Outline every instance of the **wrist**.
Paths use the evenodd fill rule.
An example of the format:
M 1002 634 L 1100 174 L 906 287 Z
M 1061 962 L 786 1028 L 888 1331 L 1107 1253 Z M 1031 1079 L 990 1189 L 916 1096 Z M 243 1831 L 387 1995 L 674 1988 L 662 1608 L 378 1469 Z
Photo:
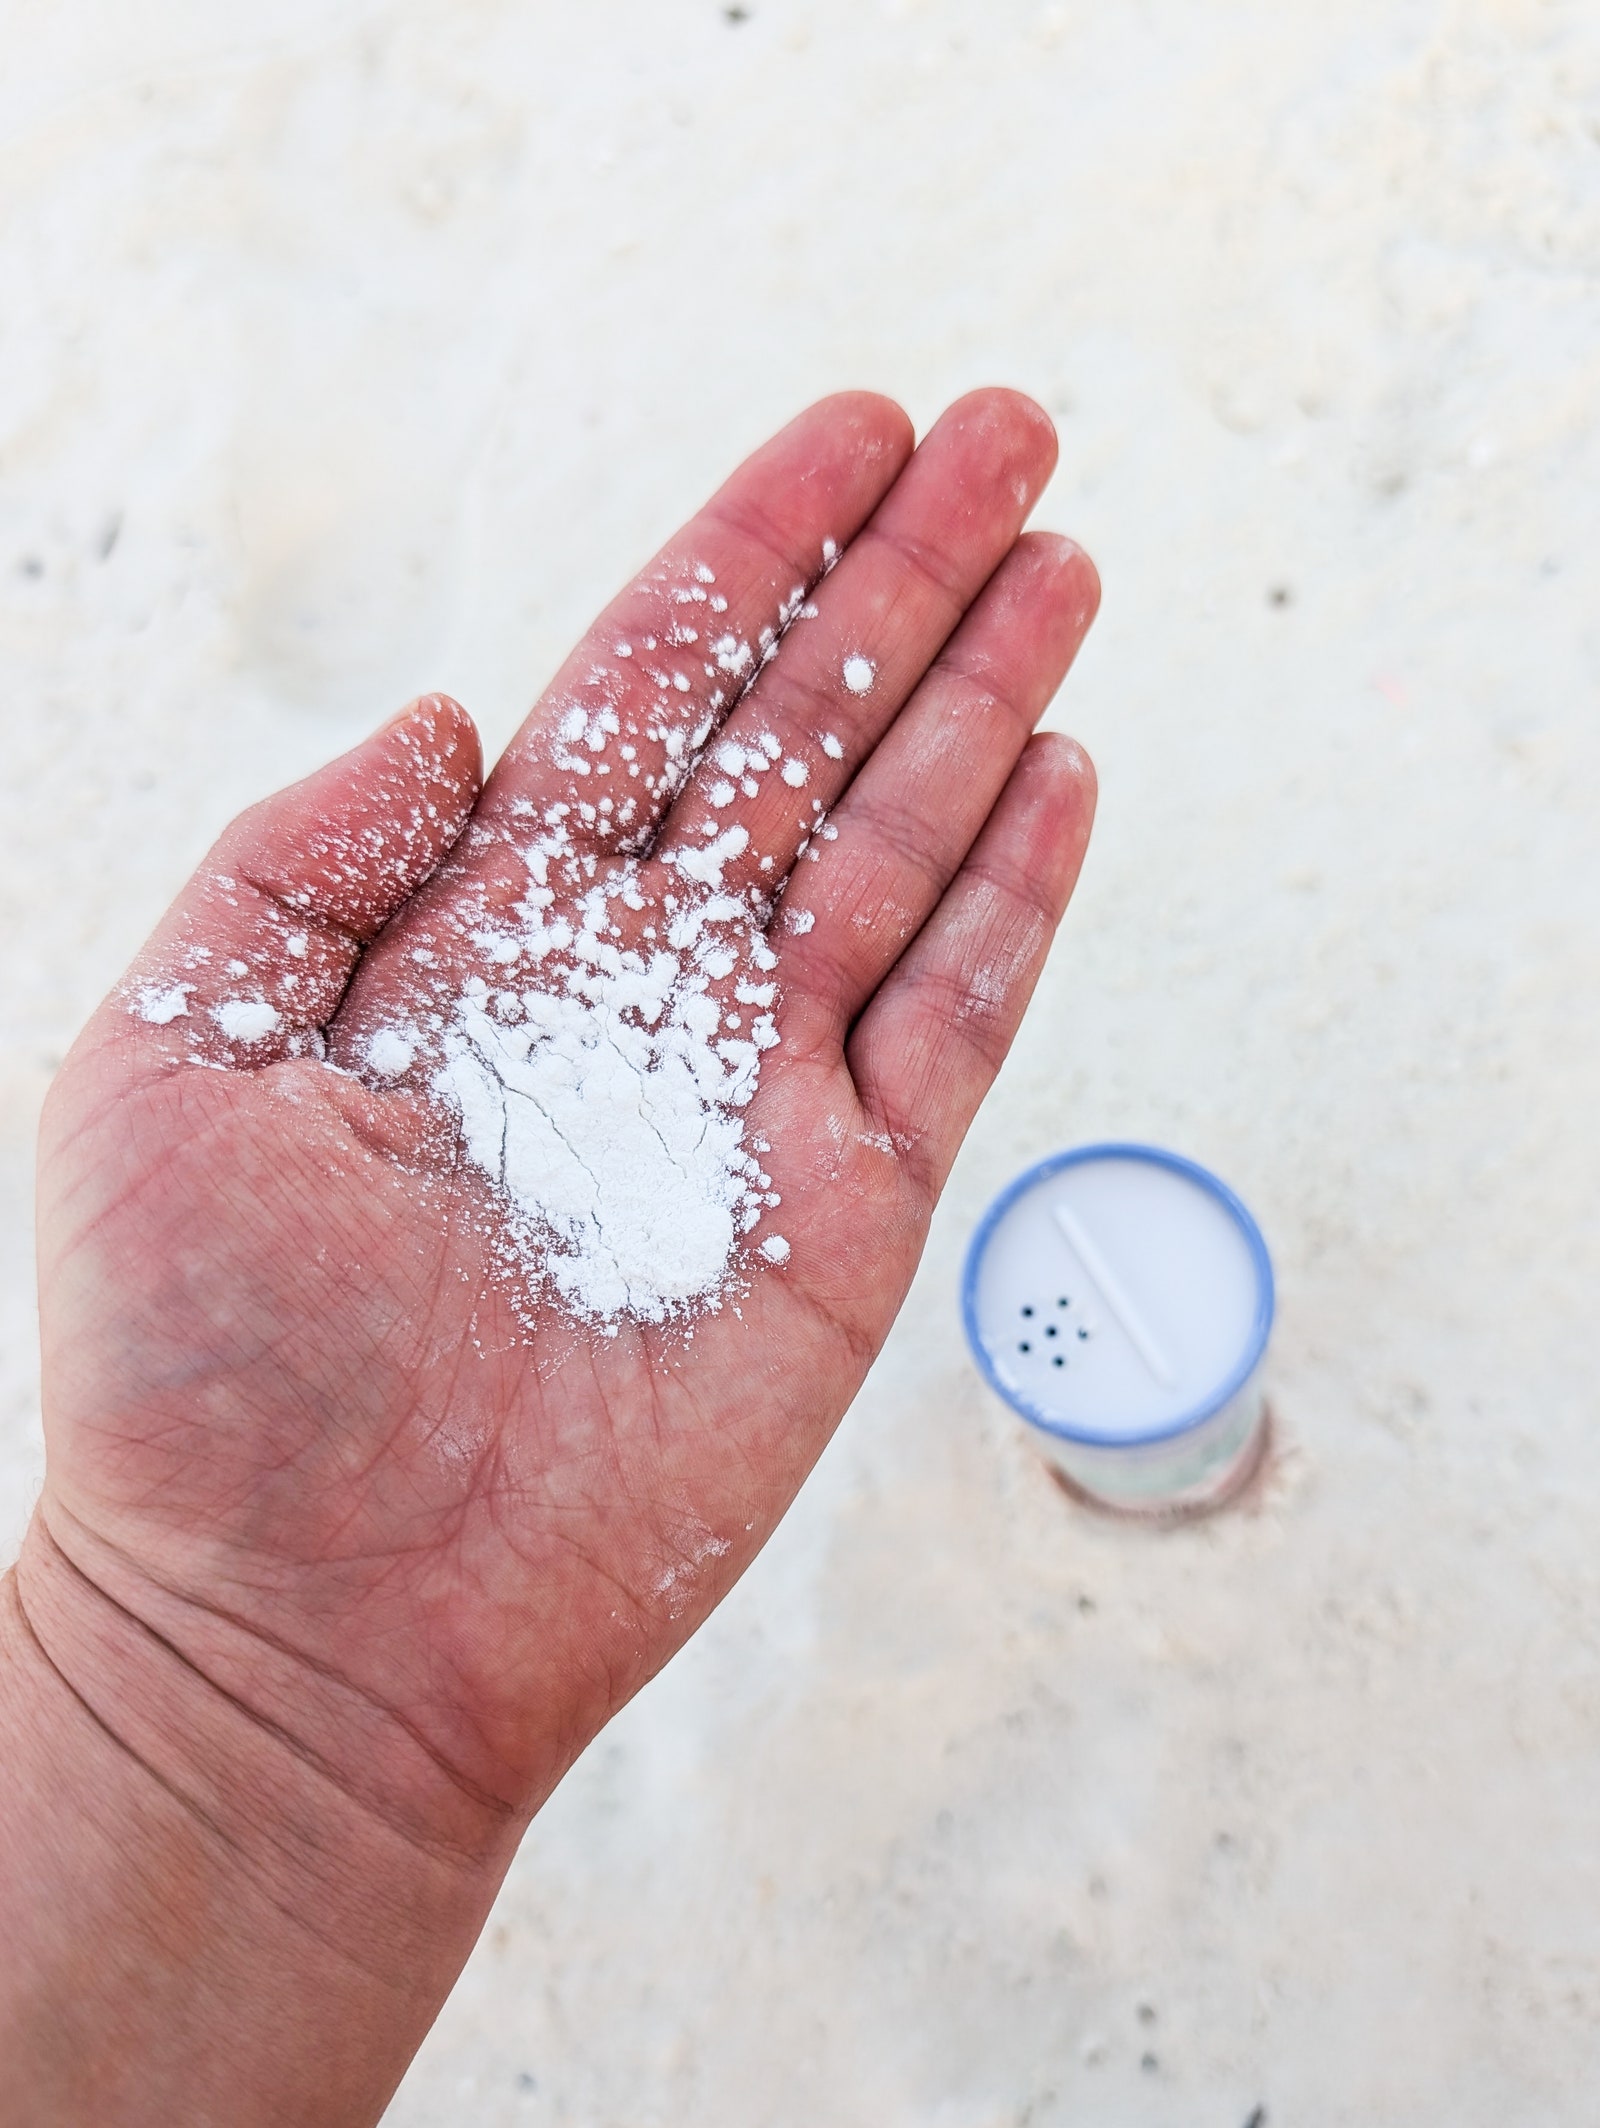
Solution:
M 475 1803 L 445 1816 L 416 1804 L 383 1764 L 354 1779 L 327 1748 L 327 1710 L 310 1687 L 311 1722 L 282 1719 L 291 1670 L 221 1658 L 219 1644 L 189 1648 L 82 1569 L 59 1547 L 42 1512 L 0 1591 L 0 1874 L 9 1908 L 0 1945 L 0 2058 L 8 2062 L 0 2124 L 251 2122 L 345 2123 L 376 2119 L 476 1937 L 518 1829 Z

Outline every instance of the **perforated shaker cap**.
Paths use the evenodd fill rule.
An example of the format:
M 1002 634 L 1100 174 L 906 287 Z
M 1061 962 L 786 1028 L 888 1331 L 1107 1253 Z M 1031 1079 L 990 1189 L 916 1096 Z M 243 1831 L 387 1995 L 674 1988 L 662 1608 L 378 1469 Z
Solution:
M 987 1210 L 969 1248 L 963 1285 L 963 1314 L 969 1342 L 990 1385 L 1031 1423 L 1070 1441 L 1131 1447 L 1174 1438 L 1213 1415 L 1237 1393 L 1261 1361 L 1274 1315 L 1274 1278 L 1261 1230 L 1237 1196 L 1210 1171 L 1178 1155 L 1140 1144 L 1108 1143 L 1057 1153 L 1015 1179 Z

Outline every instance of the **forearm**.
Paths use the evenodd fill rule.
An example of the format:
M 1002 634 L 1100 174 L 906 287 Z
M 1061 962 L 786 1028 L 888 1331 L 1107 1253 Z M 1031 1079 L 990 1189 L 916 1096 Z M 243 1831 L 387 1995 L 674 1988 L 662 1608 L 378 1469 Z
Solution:
M 109 2127 L 361 2123 L 376 2120 L 454 1978 L 492 1897 L 495 1871 L 424 1853 L 330 1787 L 325 1773 L 196 1695 L 191 1726 L 155 1651 L 140 1650 L 129 1622 L 51 1584 L 50 1572 L 0 1579 L 0 2084 L 0 2128 Z

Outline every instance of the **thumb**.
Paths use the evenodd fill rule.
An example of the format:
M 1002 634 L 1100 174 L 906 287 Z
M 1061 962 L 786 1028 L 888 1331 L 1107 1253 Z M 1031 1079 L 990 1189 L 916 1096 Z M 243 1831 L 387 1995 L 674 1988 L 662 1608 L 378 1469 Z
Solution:
M 363 950 L 440 863 L 469 817 L 481 784 L 481 753 L 475 725 L 447 695 L 420 698 L 350 752 L 236 818 L 192 877 L 96 1020 L 96 1033 L 137 1047 L 142 1061 L 254 1069 L 289 1056 L 321 1053 L 321 1029 L 335 1012 Z

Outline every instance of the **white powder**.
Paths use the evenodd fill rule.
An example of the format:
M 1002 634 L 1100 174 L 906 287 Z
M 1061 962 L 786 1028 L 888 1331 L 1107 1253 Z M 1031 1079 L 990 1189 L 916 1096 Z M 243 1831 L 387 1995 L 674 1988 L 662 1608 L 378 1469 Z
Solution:
M 876 675 L 876 664 L 861 653 L 853 653 L 845 659 L 842 669 L 842 677 L 847 688 L 856 695 L 863 695 L 871 689 Z
M 728 703 L 714 687 L 703 712 L 681 702 L 687 677 L 644 665 L 650 706 L 639 713 L 616 692 L 615 667 L 599 664 L 573 690 L 549 733 L 549 759 L 573 779 L 571 803 L 513 802 L 510 828 L 478 828 L 482 844 L 499 838 L 522 865 L 521 898 L 507 905 L 501 867 L 462 889 L 451 925 L 470 962 L 422 943 L 404 952 L 405 1003 L 359 1042 L 356 1068 L 380 1088 L 410 1074 L 459 1119 L 461 1160 L 485 1176 L 494 1196 L 488 1238 L 519 1305 L 555 1298 L 610 1337 L 624 1318 L 685 1326 L 757 1272 L 789 1262 L 789 1241 L 757 1229 L 781 1201 L 744 1131 L 764 1056 L 779 1045 L 770 892 L 745 825 L 716 817 L 772 770 L 798 790 L 811 773 L 768 729 L 735 743 L 715 731 Z M 645 744 L 665 766 L 643 779 L 658 807 L 684 788 L 708 745 L 717 766 L 700 839 L 645 861 L 646 831 L 622 835 L 641 808 L 600 795 L 596 783 L 619 765 L 638 773 Z M 189 983 L 149 983 L 129 1003 L 151 1024 L 187 1018 L 188 1062 L 228 1068 L 203 1050 Z M 279 1009 L 265 998 L 233 995 L 204 1011 L 229 1043 L 248 1047 L 284 1030 Z M 298 929 L 282 940 L 281 996 L 299 981 L 309 935 Z M 756 657 L 741 637 L 712 646 L 725 666 L 754 676 Z M 324 1057 L 320 1030 L 289 1031 L 288 1055 Z M 779 607 L 786 626 L 805 600 L 800 586 Z M 603 859 L 591 839 L 598 831 L 620 855 Z M 764 654 L 779 632 L 759 630 Z
M 676 854 L 676 867 L 682 875 L 706 887 L 721 889 L 724 866 L 748 847 L 749 833 L 744 827 L 736 823 L 721 833 L 703 851 L 681 850 Z
M 271 1004 L 262 999 L 233 999 L 223 1001 L 213 1008 L 211 1016 L 229 1041 L 247 1044 L 261 1041 L 276 1031 L 280 1024 L 279 1014 Z
M 374 1034 L 367 1043 L 366 1055 L 368 1064 L 376 1075 L 386 1078 L 398 1077 L 408 1069 L 416 1054 L 416 1041 L 414 1033 L 386 1027 Z
M 822 734 L 820 742 L 825 755 L 834 760 L 842 759 L 844 749 L 838 737 L 832 731 Z
M 789 912 L 787 919 L 787 927 L 792 935 L 803 936 L 810 932 L 815 922 L 814 911 L 796 909 Z
M 717 1302 L 732 1278 L 736 1246 L 779 1199 L 744 1141 L 743 1114 L 756 1090 L 762 1054 L 778 1043 L 762 909 L 726 886 L 726 867 L 748 849 L 748 831 L 736 824 L 671 859 L 681 886 L 649 910 L 632 859 L 600 879 L 567 837 L 564 808 L 552 807 L 523 855 L 530 884 L 511 925 L 500 915 L 473 934 L 485 970 L 448 1000 L 432 1088 L 459 1113 L 465 1157 L 491 1180 L 505 1208 L 507 1237 L 522 1271 L 552 1287 L 575 1312 L 610 1328 L 623 1316 L 659 1322 Z M 378 1035 L 369 1046 L 369 1063 L 381 1075 L 397 1053 L 377 1046 L 393 1036 Z M 770 1264 L 787 1259 L 787 1243 L 760 1251 Z M 634 915 L 659 919 L 626 929 Z
M 654 1593 L 665 1602 L 670 1617 L 678 1618 L 692 1601 L 700 1576 L 700 1571 L 710 1560 L 726 1556 L 731 1549 L 731 1542 L 701 1527 L 689 1541 L 686 1556 L 661 1570 L 653 1584 Z
M 187 994 L 189 986 L 179 984 L 170 986 L 148 985 L 140 991 L 137 1003 L 139 1017 L 152 1025 L 163 1025 L 188 1014 Z

